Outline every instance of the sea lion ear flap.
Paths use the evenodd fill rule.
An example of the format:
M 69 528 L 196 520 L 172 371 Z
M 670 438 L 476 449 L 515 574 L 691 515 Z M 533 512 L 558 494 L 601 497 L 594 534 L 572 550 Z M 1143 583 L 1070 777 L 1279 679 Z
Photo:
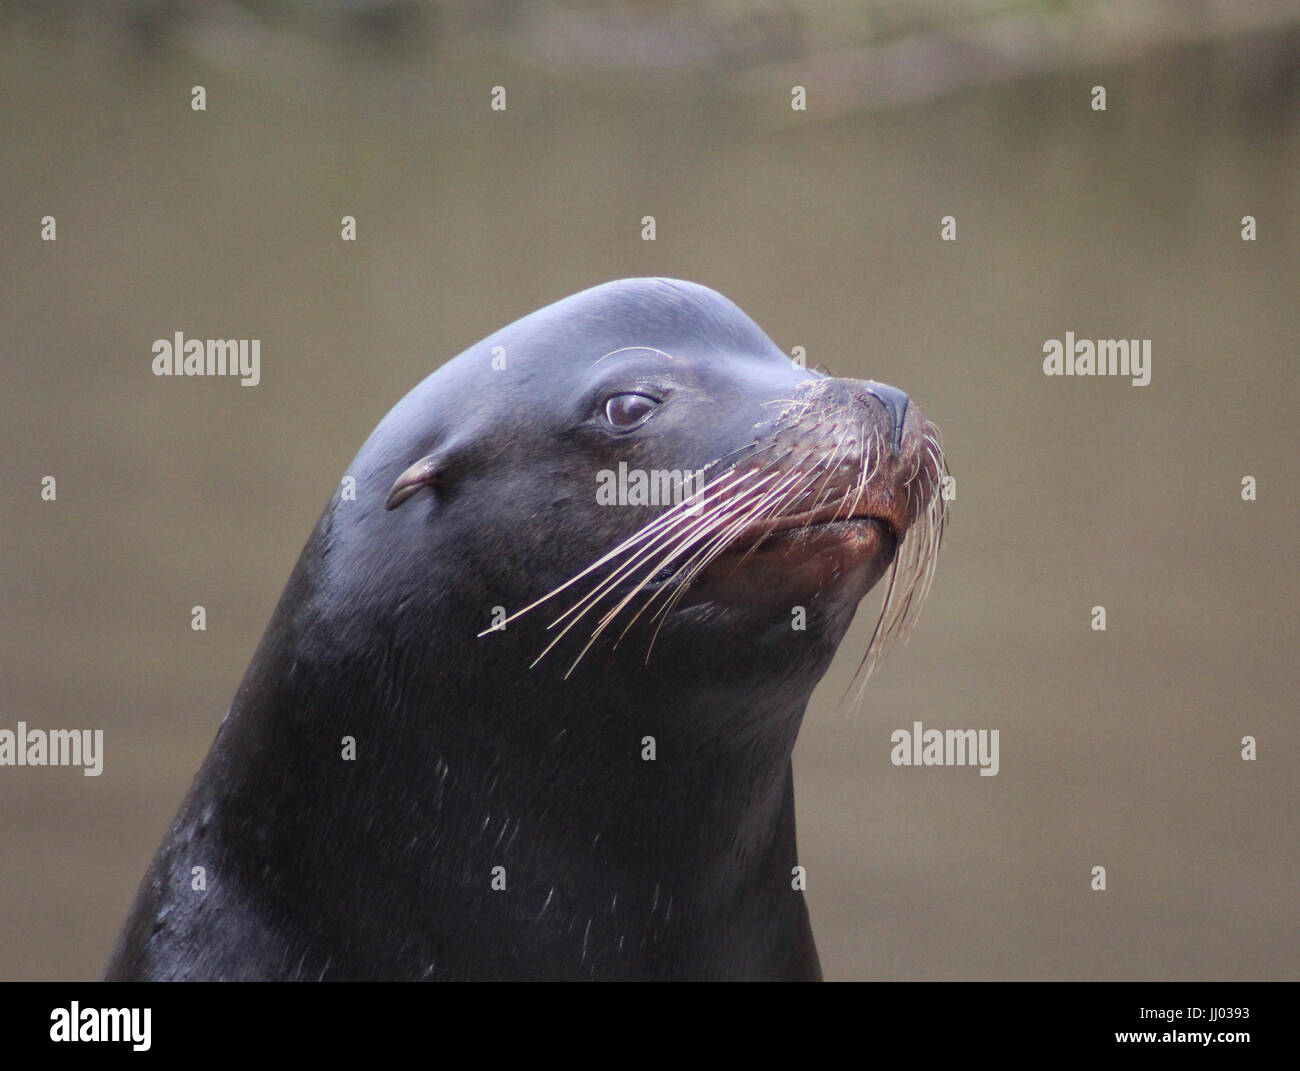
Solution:
M 423 458 L 412 465 L 399 476 L 391 487 L 385 503 L 385 509 L 390 511 L 397 508 L 423 488 L 428 487 L 437 487 L 443 472 L 443 459 L 438 455 L 431 455 Z

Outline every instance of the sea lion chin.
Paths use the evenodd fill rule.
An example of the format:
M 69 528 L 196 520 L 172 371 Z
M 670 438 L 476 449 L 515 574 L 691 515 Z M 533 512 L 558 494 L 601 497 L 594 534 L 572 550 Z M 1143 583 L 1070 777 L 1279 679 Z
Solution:
M 669 279 L 632 279 L 593 288 L 527 316 L 462 353 L 418 385 L 379 423 L 350 467 L 356 499 L 337 493 L 310 536 L 213 746 L 145 879 L 106 973 L 113 979 L 817 979 L 821 973 L 797 870 L 791 755 L 806 705 L 867 591 L 887 576 L 883 610 L 861 667 L 867 673 L 890 641 L 909 629 L 929 587 L 946 518 L 940 485 L 946 469 L 936 430 L 903 393 L 877 383 L 832 378 L 794 366 L 747 316 L 713 290 Z

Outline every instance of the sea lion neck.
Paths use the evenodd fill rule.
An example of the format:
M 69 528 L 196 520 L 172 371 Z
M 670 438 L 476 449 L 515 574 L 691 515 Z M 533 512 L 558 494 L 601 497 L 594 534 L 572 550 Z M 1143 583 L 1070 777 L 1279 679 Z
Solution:
M 741 734 L 727 747 L 725 723 L 708 732 L 681 734 L 674 729 L 719 713 L 716 698 L 663 710 L 652 687 L 617 698 L 595 686 L 617 669 L 596 661 L 589 672 L 531 687 L 492 669 L 479 675 L 403 670 L 414 683 L 395 695 L 384 677 L 329 655 L 333 676 L 323 676 L 311 643 L 282 644 L 291 629 L 274 620 L 208 761 L 222 776 L 208 776 L 187 805 L 179 826 L 209 836 L 208 851 L 238 867 L 222 877 L 265 898 L 259 909 L 274 914 L 289 910 L 319 919 L 311 967 L 331 961 L 354 977 L 419 976 L 433 964 L 435 977 L 663 977 L 770 973 L 764 944 L 734 931 L 738 920 L 787 916 L 800 941 L 807 930 L 802 898 L 790 885 L 797 859 L 790 757 L 803 708 L 761 710 L 766 732 Z M 363 952 L 351 946 L 358 920 L 402 919 L 401 927 L 368 934 Z M 494 964 L 496 949 L 515 946 L 532 950 L 526 963 Z M 385 844 L 382 870 L 355 866 L 356 858 L 372 856 Z M 738 708 L 727 715 L 733 729 L 756 712 Z M 460 932 L 448 935 L 446 918 L 457 917 Z M 356 743 L 354 757 L 345 758 L 348 736 Z
M 388 765 L 411 763 L 412 784 L 428 782 L 435 762 L 443 760 L 469 779 L 475 769 L 508 768 L 511 776 L 498 778 L 491 798 L 499 799 L 514 786 L 531 795 L 544 783 L 565 785 L 574 800 L 609 783 L 611 794 L 625 776 L 644 777 L 649 787 L 657 773 L 684 763 L 730 771 L 729 780 L 775 781 L 787 770 L 803 711 L 822 668 L 820 657 L 803 672 L 774 679 L 763 668 L 776 660 L 759 642 L 747 652 L 729 632 L 720 643 L 702 643 L 694 627 L 666 627 L 647 658 L 651 628 L 634 631 L 621 644 L 593 649 L 571 674 L 565 657 L 535 661 L 548 635 L 543 618 L 524 619 L 491 636 L 480 636 L 478 627 L 497 598 L 490 582 L 473 583 L 459 561 L 434 555 L 415 582 L 404 572 L 361 571 L 339 538 L 342 507 L 336 502 L 323 515 L 286 587 L 231 708 L 232 749 L 243 736 L 254 742 L 239 762 L 285 761 L 309 749 L 311 762 L 328 761 L 353 780 L 384 776 Z M 346 737 L 354 742 L 355 758 L 343 758 Z M 655 805 L 648 786 L 641 795 L 646 806 Z
M 301 776 L 320 776 L 322 762 L 356 791 L 379 795 L 393 782 L 413 786 L 402 809 L 386 813 L 393 834 L 419 836 L 445 820 L 448 792 L 468 825 L 512 815 L 541 815 L 536 833 L 575 842 L 604 840 L 602 852 L 696 870 L 727 856 L 727 845 L 757 849 L 769 840 L 779 818 L 794 745 L 814 678 L 776 688 L 760 678 L 748 690 L 713 665 L 725 652 L 685 650 L 670 635 L 649 665 L 636 644 L 598 652 L 567 677 L 562 662 L 529 667 L 539 631 L 530 624 L 487 642 L 463 626 L 469 611 L 450 596 L 440 606 L 436 627 L 422 616 L 417 623 L 444 636 L 437 650 L 420 649 L 409 637 L 415 624 L 399 614 L 369 620 L 364 647 L 341 649 L 349 634 L 338 621 L 320 621 L 306 577 L 295 575 L 239 690 L 216 748 L 228 754 L 233 779 L 256 787 L 257 807 L 282 815 L 265 797 L 269 785 L 293 793 Z

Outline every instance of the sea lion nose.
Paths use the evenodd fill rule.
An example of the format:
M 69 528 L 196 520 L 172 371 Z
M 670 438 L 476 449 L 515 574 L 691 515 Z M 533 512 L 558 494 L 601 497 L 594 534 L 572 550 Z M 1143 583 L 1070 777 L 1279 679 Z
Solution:
M 910 400 L 905 392 L 883 384 L 867 381 L 864 385 L 865 391 L 882 403 L 893 423 L 892 448 L 895 454 L 901 450 L 905 416 Z

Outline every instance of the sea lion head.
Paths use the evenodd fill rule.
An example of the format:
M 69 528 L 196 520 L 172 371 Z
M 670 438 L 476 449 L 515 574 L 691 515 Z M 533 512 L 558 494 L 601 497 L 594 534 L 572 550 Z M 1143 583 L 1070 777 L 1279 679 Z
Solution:
M 862 597 L 889 571 L 888 596 L 863 665 L 868 671 L 888 641 L 911 625 L 929 584 L 945 522 L 939 483 L 945 467 L 936 430 L 901 391 L 873 382 L 832 378 L 796 365 L 735 305 L 709 288 L 669 279 L 631 279 L 598 286 L 525 317 L 463 353 L 411 392 L 376 430 L 352 468 L 364 487 L 359 506 L 368 523 L 351 528 L 369 595 L 413 614 L 454 611 L 487 651 L 494 643 L 525 654 L 533 678 L 581 674 L 583 663 L 615 661 L 625 687 L 664 668 L 686 665 L 746 679 L 754 689 L 808 693 L 823 674 Z M 509 634 L 525 635 L 532 646 L 518 649 Z M 402 528 L 402 538 L 385 535 L 384 526 Z

